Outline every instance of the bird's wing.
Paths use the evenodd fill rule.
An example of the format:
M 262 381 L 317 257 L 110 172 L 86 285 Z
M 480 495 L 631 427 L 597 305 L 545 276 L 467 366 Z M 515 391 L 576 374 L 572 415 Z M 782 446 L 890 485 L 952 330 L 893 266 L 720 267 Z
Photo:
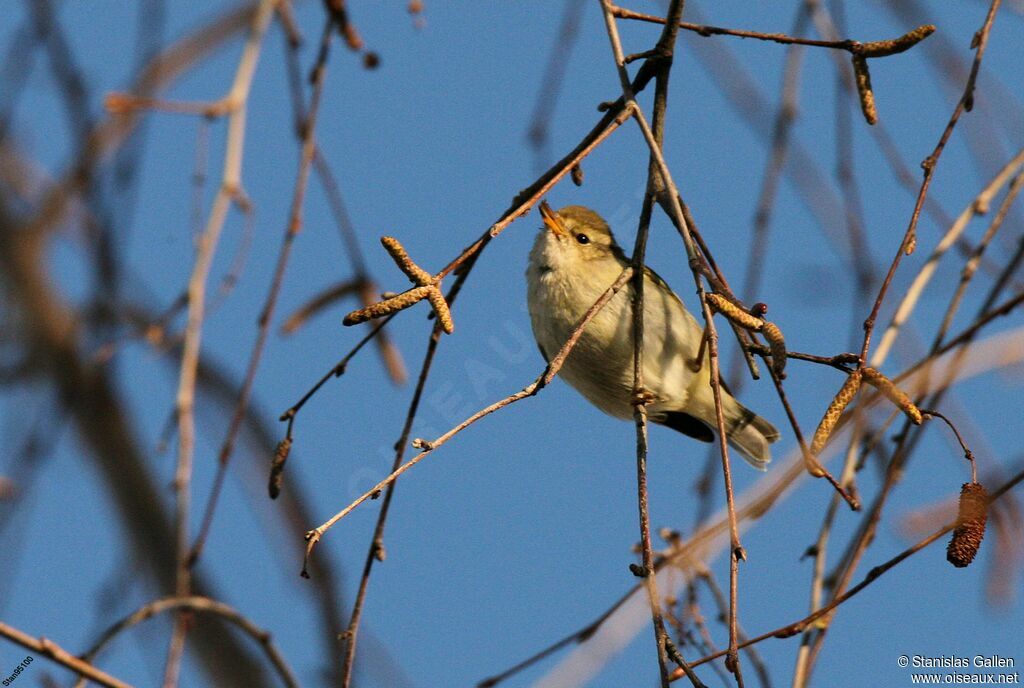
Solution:
M 685 435 L 703 442 L 709 443 L 713 441 L 714 435 L 710 427 L 703 421 L 683 411 L 668 411 L 660 418 L 652 416 L 652 421 L 677 431 Z
M 675 301 L 686 311 L 685 307 L 681 300 L 664 279 L 659 276 L 653 269 L 645 265 L 644 268 L 646 277 L 648 277 L 651 281 L 671 294 Z
M 703 331 L 705 325 L 697 321 L 693 314 L 689 311 L 676 293 L 671 288 L 666 281 L 657 274 L 654 270 L 645 265 L 645 276 L 660 289 L 669 293 L 673 302 L 679 307 L 685 320 L 696 330 Z
M 674 299 L 685 311 L 686 309 L 684 305 L 677 295 L 663 278 L 661 278 L 650 266 L 644 265 L 645 276 L 657 285 L 672 294 Z M 624 269 L 632 263 L 618 244 L 613 243 L 611 249 L 617 260 Z

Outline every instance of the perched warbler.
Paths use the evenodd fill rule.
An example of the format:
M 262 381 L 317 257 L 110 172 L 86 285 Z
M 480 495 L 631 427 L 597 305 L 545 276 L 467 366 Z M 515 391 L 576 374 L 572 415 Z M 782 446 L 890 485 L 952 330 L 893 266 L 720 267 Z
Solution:
M 607 222 L 594 211 L 582 206 L 569 206 L 555 212 L 544 201 L 539 208 L 544 223 L 531 250 L 527 272 L 529 310 L 534 334 L 544 359 L 550 360 L 560 350 L 586 311 L 630 263 L 615 241 Z M 717 421 L 707 351 L 695 372 L 703 329 L 664 280 L 645 267 L 644 306 L 643 388 L 652 398 L 646 409 L 650 420 L 707 443 L 713 441 Z M 633 412 L 633 369 L 632 282 L 591 319 L 558 374 L 599 409 L 614 417 L 629 419 Z M 723 386 L 722 401 L 728 443 L 752 465 L 763 470 L 770 459 L 769 445 L 780 437 L 775 427 L 743 406 Z

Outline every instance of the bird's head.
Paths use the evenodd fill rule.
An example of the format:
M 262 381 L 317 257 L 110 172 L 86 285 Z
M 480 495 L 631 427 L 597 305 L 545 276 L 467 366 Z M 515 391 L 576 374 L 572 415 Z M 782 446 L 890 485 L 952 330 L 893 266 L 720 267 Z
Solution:
M 621 256 L 622 252 L 615 241 L 608 224 L 599 214 L 588 208 L 577 205 L 566 206 L 556 212 L 545 202 L 541 202 L 540 211 L 545 226 L 548 247 L 561 254 L 566 261 L 585 261 L 606 260 Z

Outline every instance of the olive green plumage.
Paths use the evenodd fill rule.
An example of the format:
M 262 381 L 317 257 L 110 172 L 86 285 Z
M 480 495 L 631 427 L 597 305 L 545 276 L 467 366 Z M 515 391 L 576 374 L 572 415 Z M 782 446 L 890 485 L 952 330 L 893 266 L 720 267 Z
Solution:
M 618 277 L 629 262 L 602 216 L 584 206 L 569 206 L 555 212 L 542 203 L 541 213 L 545 224 L 538 235 L 531 252 L 527 272 L 529 310 L 535 338 L 545 358 L 550 359 L 561 348 L 585 312 Z M 711 442 L 717 421 L 706 352 L 698 371 L 693 368 L 704 330 L 664 280 L 648 267 L 644 279 L 644 341 L 643 384 L 652 399 L 647 408 L 649 419 L 700 440 Z M 600 410 L 619 418 L 632 418 L 633 377 L 632 284 L 615 295 L 591 320 L 558 374 Z M 777 440 L 780 434 L 769 422 L 750 411 L 723 389 L 722 399 L 728 442 L 754 466 L 763 469 L 770 460 L 769 444 Z

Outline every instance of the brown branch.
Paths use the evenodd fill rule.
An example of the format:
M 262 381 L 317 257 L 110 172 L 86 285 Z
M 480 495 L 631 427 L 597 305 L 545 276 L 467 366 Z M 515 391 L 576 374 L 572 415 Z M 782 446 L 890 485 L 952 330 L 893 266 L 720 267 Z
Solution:
M 887 56 L 903 52 L 935 32 L 934 25 L 923 25 L 895 39 L 863 43 L 853 40 L 818 40 L 795 37 L 780 33 L 768 33 L 711 26 L 686 22 L 679 22 L 679 28 L 696 33 L 701 36 L 724 35 L 743 38 L 748 38 L 785 44 L 827 48 L 847 51 L 852 54 L 872 58 Z M 665 25 L 667 19 L 654 15 L 644 14 L 613 5 L 611 9 L 615 17 Z
M 916 228 L 936 165 L 961 115 L 973 98 L 973 89 L 989 34 L 1000 0 L 993 0 L 982 28 L 978 31 L 973 47 L 977 48 L 973 65 L 962 95 L 932 153 L 922 164 L 924 175 L 908 227 L 879 290 L 870 314 L 864 323 L 864 338 L 861 350 L 859 367 L 864 368 L 877 315 L 900 262 L 916 241 Z M 911 433 L 909 419 L 899 434 L 899 441 L 886 470 L 884 483 L 877 497 L 854 536 L 843 560 L 833 588 L 833 600 L 839 598 L 850 581 L 856 568 L 873 538 L 883 510 L 892 489 L 902 474 L 902 469 L 920 433 Z M 817 632 L 810 645 L 810 658 L 804 663 L 805 673 L 809 671 L 822 645 L 827 630 L 824 626 Z M 934 408 L 941 393 L 935 393 L 927 406 Z M 883 358 L 881 348 L 872 362 L 879 361 Z M 952 380 L 952 371 L 946 380 Z M 953 229 L 946 235 L 953 236 Z M 933 356 L 937 347 L 933 347 Z
M 328 24 L 337 27 L 338 33 L 351 51 L 360 51 L 364 44 L 356 28 L 349 18 L 345 0 L 322 0 L 329 19 Z
M 187 321 L 175 407 L 178 425 L 178 452 L 174 483 L 176 502 L 175 518 L 178 559 L 175 588 L 176 595 L 185 596 L 191 593 L 190 542 L 191 481 L 195 439 L 194 390 L 205 310 L 206 282 L 230 205 L 239 196 L 241 188 L 241 172 L 246 116 L 245 104 L 249 94 L 264 35 L 273 13 L 274 0 L 262 0 L 253 18 L 230 91 L 221 101 L 231 106 L 230 110 L 223 176 L 220 188 L 214 201 L 203 233 L 198 240 L 197 254 L 187 288 L 188 305 Z M 184 615 L 177 615 L 169 648 L 163 684 L 167 688 L 177 685 L 185 637 L 187 630 Z
M 573 150 L 526 189 L 520 192 L 513 200 L 512 204 L 490 228 L 444 267 L 434 278 L 438 282 L 448 275 L 460 269 L 470 269 L 479 254 L 489 242 L 507 228 L 512 222 L 529 212 L 540 199 L 626 120 L 632 115 L 632 110 L 625 108 L 620 99 L 609 107 L 604 116 Z M 372 305 L 362 310 L 371 317 L 379 317 L 369 314 Z
M 125 630 L 165 612 L 187 610 L 211 614 L 220 617 L 241 630 L 258 643 L 277 672 L 284 684 L 290 688 L 297 688 L 298 682 L 283 656 L 273 642 L 271 634 L 257 626 L 245 616 L 227 604 L 203 596 L 189 596 L 187 597 L 171 597 L 150 602 L 112 625 L 102 633 L 96 643 L 81 656 L 85 661 L 90 661 L 115 638 Z
M 789 350 L 786 350 L 786 356 L 790 359 L 804 361 L 832 367 L 843 372 L 850 372 L 850 365 L 855 365 L 858 360 L 857 354 L 851 353 L 843 353 L 828 357 Z M 770 347 L 760 344 L 752 344 L 748 346 L 748 351 L 766 358 L 771 355 Z
M 52 641 L 44 637 L 35 638 L 0 621 L 0 635 L 29 650 L 47 657 L 79 675 L 108 688 L 130 688 L 130 685 L 100 670 L 87 661 L 74 656 Z
M 732 486 L 726 431 L 722 406 L 721 383 L 717 357 L 717 336 L 710 308 L 705 300 L 700 258 L 683 209 L 680 195 L 665 161 L 658 142 L 635 98 L 624 64 L 624 58 L 610 2 L 602 0 L 607 31 L 611 42 L 624 99 L 634 113 L 634 120 L 640 128 L 657 167 L 665 191 L 659 200 L 681 235 L 686 249 L 697 292 L 701 302 L 708 341 L 711 386 L 715 402 L 719 446 L 722 461 L 729 517 L 731 548 L 730 585 L 730 642 L 727 666 L 734 675 L 739 687 L 743 686 L 742 674 L 736 649 L 738 579 L 738 560 L 746 557 L 739 541 Z M 685 664 L 681 668 L 695 685 L 698 680 Z
M 317 60 L 313 71 L 311 105 L 302 132 L 299 164 L 289 217 L 268 293 L 259 317 L 256 340 L 251 351 L 238 401 L 219 451 L 217 471 L 212 489 L 205 507 L 200 529 L 188 552 L 188 565 L 192 567 L 201 555 L 210 530 L 236 440 L 249 403 L 256 375 L 268 335 L 294 241 L 302 227 L 302 212 L 315 146 L 314 132 L 322 93 L 330 45 L 331 21 L 326 20 Z
M 683 9 L 683 2 L 673 2 L 669 8 L 669 19 L 655 48 L 656 55 L 646 59 L 644 67 L 655 61 L 656 87 L 654 128 L 649 125 L 636 99 L 635 92 L 625 67 L 625 59 L 610 1 L 602 0 L 604 20 L 625 104 L 632 112 L 649 148 L 648 183 L 633 260 L 642 259 L 646 230 L 654 200 L 665 206 L 682 236 L 698 291 L 702 295 L 701 278 L 703 267 L 683 209 L 681 197 L 672 179 L 661 150 L 669 73 L 677 32 L 678 21 Z M 646 521 L 647 508 L 646 487 L 646 431 L 641 386 L 642 320 L 637 318 L 638 307 L 634 301 L 634 389 L 640 403 L 634 402 L 634 414 L 638 428 L 637 450 L 638 494 L 644 562 L 643 573 L 650 604 L 663 686 L 667 683 L 665 657 L 669 649 L 651 564 L 649 525 Z M 671 654 L 696 688 L 703 685 L 676 650 Z M 705 310 L 708 342 L 716 335 L 709 313 Z M 737 665 L 734 672 L 741 688 L 742 679 Z M 719 431 L 724 439 L 724 425 L 720 424 Z M 716 379 L 714 366 L 712 372 L 713 386 Z M 720 410 L 720 398 L 716 403 Z M 644 280 L 641 275 L 635 279 Z M 722 459 L 727 462 L 727 454 Z
M 648 448 L 646 407 L 647 399 L 643 378 L 644 356 L 644 290 L 646 275 L 644 259 L 652 211 L 657 198 L 666 190 L 665 180 L 661 177 L 656 160 L 652 153 L 649 157 L 646 189 L 631 261 L 633 271 L 632 282 L 633 366 L 633 415 L 636 432 L 637 499 L 640 531 L 641 567 L 637 574 L 643 579 L 650 607 L 661 686 L 668 687 L 668 662 L 670 641 L 663 618 L 656 579 L 654 575 L 648 500 L 647 459 Z M 670 75 L 679 23 L 684 7 L 684 0 L 673 0 L 668 9 L 668 20 L 655 47 L 646 57 L 656 59 L 655 91 L 652 130 L 658 147 L 662 146 Z M 622 57 L 619 63 L 620 75 L 624 85 L 628 85 Z M 686 663 L 676 649 L 672 654 L 681 667 L 686 669 Z M 695 686 L 701 685 L 695 674 L 688 672 Z M 624 87 L 623 96 L 630 100 L 632 91 Z

